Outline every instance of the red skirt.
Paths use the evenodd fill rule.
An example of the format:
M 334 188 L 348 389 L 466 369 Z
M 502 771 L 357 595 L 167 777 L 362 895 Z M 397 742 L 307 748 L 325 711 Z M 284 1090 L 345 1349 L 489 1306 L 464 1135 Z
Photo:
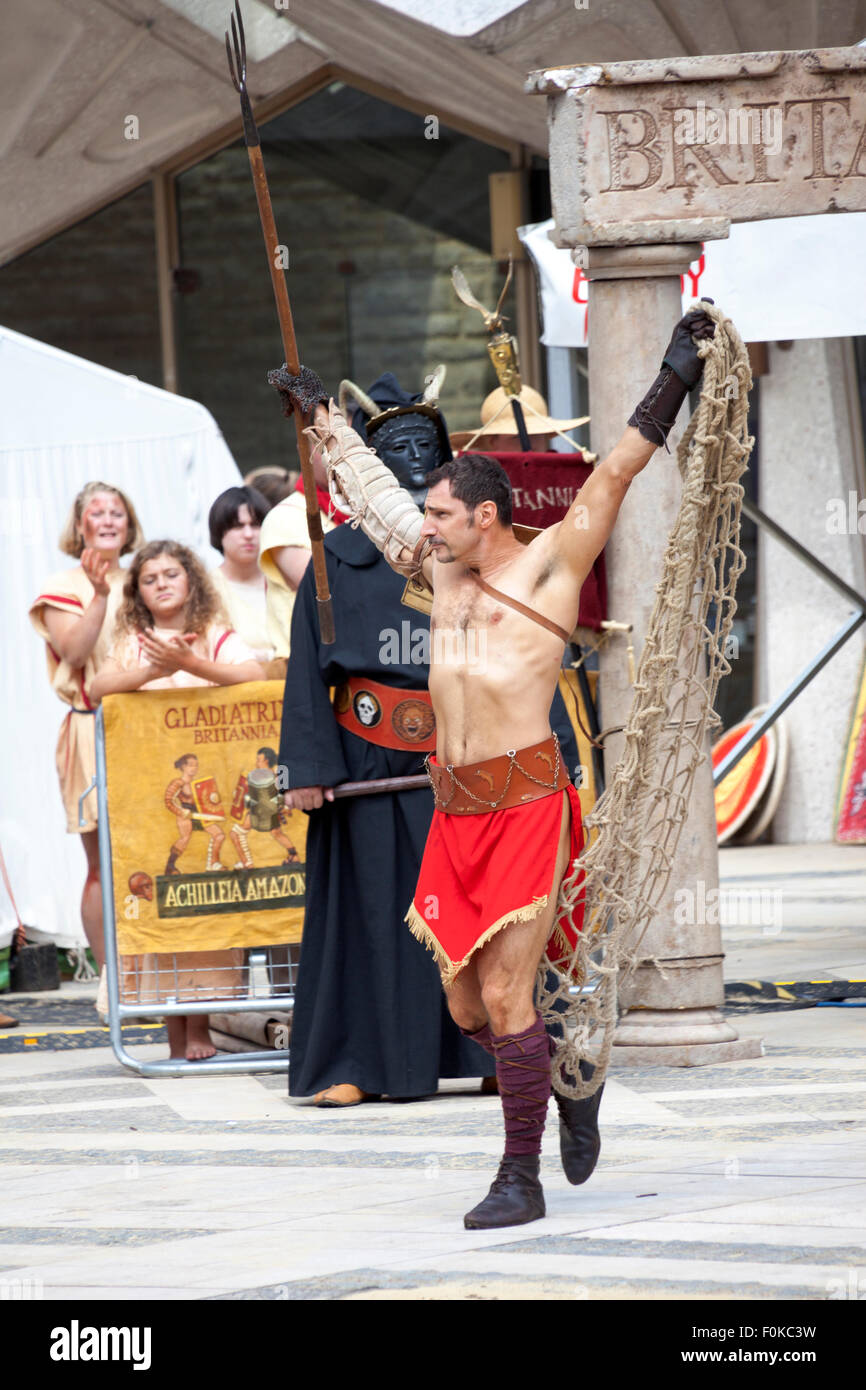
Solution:
M 513 922 L 533 920 L 544 909 L 558 886 L 553 884 L 563 812 L 563 795 L 552 794 L 520 806 L 462 817 L 434 810 L 413 902 L 405 918 L 415 936 L 434 953 L 447 986 L 476 952 L 497 932 Z M 554 965 L 568 959 L 583 923 L 583 902 L 570 915 L 562 911 L 554 923 L 546 951 Z M 571 784 L 563 790 L 571 806 L 571 864 L 584 848 L 579 796 Z

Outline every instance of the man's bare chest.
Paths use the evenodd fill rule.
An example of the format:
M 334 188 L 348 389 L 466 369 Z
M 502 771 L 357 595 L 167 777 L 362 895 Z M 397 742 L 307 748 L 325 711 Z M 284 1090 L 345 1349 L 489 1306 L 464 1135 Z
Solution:
M 431 620 L 432 630 L 470 631 L 474 629 L 495 632 L 525 631 L 526 622 L 551 630 L 564 641 L 570 629 L 560 627 L 549 611 L 556 586 L 549 584 L 550 572 L 543 567 L 522 565 L 495 576 L 495 583 L 467 570 L 461 575 L 449 576 L 447 583 L 435 591 Z
M 451 630 L 464 632 L 477 628 L 498 627 L 505 618 L 507 609 L 501 604 L 484 594 L 473 579 L 467 574 L 435 590 L 431 618 L 431 631 Z

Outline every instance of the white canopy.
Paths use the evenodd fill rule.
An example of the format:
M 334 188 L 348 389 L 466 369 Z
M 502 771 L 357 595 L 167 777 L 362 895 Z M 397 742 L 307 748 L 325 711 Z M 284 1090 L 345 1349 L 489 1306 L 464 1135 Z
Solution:
M 211 414 L 202 406 L 0 327 L 0 532 L 4 562 L 0 568 L 0 705 L 3 797 L 0 809 L 0 843 L 22 921 L 38 929 L 32 939 L 52 938 L 64 946 L 83 942 L 79 905 L 87 865 L 78 837 L 66 833 L 54 762 L 56 740 L 65 709 L 48 685 L 44 648 L 29 622 L 28 610 L 47 576 L 76 563 L 57 549 L 57 540 L 75 495 L 92 478 L 116 485 L 130 496 L 148 538 L 169 537 L 196 548 L 210 569 L 219 559 L 208 543 L 207 514 L 217 494 L 240 481 L 238 470 Z M 8 943 L 16 921 L 4 887 L 0 881 L 0 945 Z

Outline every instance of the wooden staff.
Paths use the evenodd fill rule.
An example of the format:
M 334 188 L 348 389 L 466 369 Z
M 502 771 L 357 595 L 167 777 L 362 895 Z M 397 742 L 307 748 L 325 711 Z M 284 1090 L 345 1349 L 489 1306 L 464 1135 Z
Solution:
M 231 17 L 232 48 L 226 31 L 226 49 L 231 78 L 240 97 L 245 141 L 248 153 L 279 321 L 287 370 L 295 376 L 299 370 L 299 359 L 284 268 L 277 265 L 279 243 L 257 129 L 246 84 L 246 57 L 245 38 L 239 0 L 235 0 L 235 13 Z M 323 533 L 314 476 L 301 415 L 296 407 L 294 414 L 298 450 L 303 481 L 308 531 L 311 543 L 316 589 L 320 636 L 323 644 L 333 644 L 336 639 L 323 545 Z
M 420 774 L 337 784 L 333 789 L 335 798 L 405 791 L 431 787 L 427 774 Z

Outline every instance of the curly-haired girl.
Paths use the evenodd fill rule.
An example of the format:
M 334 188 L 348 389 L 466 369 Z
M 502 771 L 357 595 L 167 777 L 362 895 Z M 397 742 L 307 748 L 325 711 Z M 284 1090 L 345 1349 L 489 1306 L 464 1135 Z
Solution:
M 99 701 L 106 694 L 145 689 L 207 685 L 229 685 L 264 679 L 264 670 L 251 651 L 229 627 L 218 598 L 197 555 L 177 542 L 163 540 L 150 542 L 135 554 L 124 587 L 124 597 L 117 616 L 116 638 L 111 651 L 91 687 L 91 697 Z
M 263 679 L 265 671 L 249 649 L 227 625 L 219 600 L 200 561 L 190 549 L 171 540 L 153 541 L 135 553 L 125 585 L 123 601 L 118 613 L 114 646 L 92 685 L 91 696 L 98 701 L 107 694 L 174 687 L 230 685 Z M 186 1001 L 237 994 L 242 987 L 243 950 L 148 955 L 136 964 L 138 995 L 148 994 L 155 1005 L 166 995 L 159 983 L 167 981 L 173 997 Z M 171 1057 L 198 1060 L 214 1055 L 206 1014 L 166 1016 Z M 191 820 L 172 847 L 167 872 L 177 873 L 176 861 L 191 836 Z M 224 835 L 208 835 L 208 870 L 223 870 L 218 854 Z M 126 958 L 127 974 L 134 962 Z

